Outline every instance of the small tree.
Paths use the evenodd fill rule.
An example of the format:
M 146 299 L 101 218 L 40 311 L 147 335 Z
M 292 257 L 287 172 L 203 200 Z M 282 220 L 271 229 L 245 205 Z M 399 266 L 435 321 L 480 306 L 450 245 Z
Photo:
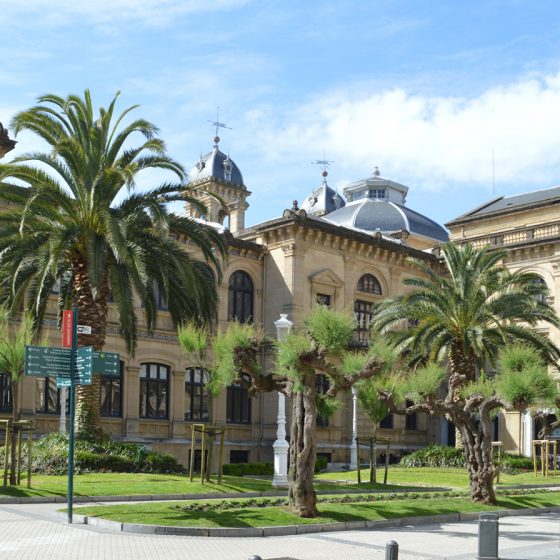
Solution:
M 418 397 L 412 401 L 421 403 L 406 411 L 425 410 L 431 413 L 445 416 L 454 423 L 462 439 L 469 469 L 472 500 L 494 504 L 495 498 L 492 486 L 493 469 L 490 461 L 491 433 L 485 425 L 489 411 L 507 405 L 506 394 L 485 376 L 477 374 L 496 365 L 500 350 L 509 345 L 521 343 L 536 350 L 535 355 L 554 365 L 560 357 L 560 349 L 545 335 L 534 328 L 541 322 L 560 328 L 560 320 L 546 301 L 546 289 L 536 281 L 535 275 L 521 272 L 511 273 L 502 265 L 507 253 L 488 249 L 477 250 L 467 243 L 464 247 L 447 244 L 442 247 L 442 257 L 448 271 L 440 273 L 423 263 L 412 261 L 423 274 L 423 278 L 410 278 L 404 282 L 417 290 L 380 303 L 374 317 L 374 326 L 385 331 L 400 328 L 392 333 L 400 350 L 406 350 L 406 358 L 416 364 L 431 361 L 444 364 L 449 376 L 434 364 L 419 370 L 412 378 L 411 392 Z M 522 408 L 542 395 L 529 393 L 511 401 L 516 408 Z M 436 389 L 447 379 L 445 398 L 437 398 Z M 401 329 L 405 318 L 415 320 L 415 325 L 405 331 Z M 529 366 L 525 359 L 523 367 L 532 372 L 542 369 L 542 365 Z M 508 380 L 507 367 L 502 367 L 502 380 Z M 516 374 L 512 382 L 519 382 Z
M 6 307 L 0 305 L 0 371 L 9 374 L 11 384 L 12 406 L 12 420 L 17 422 L 20 418 L 19 395 L 19 387 L 24 368 L 25 352 L 25 346 L 31 344 L 34 337 L 34 324 L 33 319 L 28 313 L 22 314 L 20 323 L 11 323 L 9 313 Z M 17 482 L 16 475 L 16 453 L 17 437 L 16 433 L 12 431 L 11 448 L 10 484 L 14 486 Z M 7 469 L 7 465 L 3 466 Z
M 191 326 L 179 329 L 179 341 L 190 356 L 210 371 L 210 388 L 215 394 L 233 382 L 246 386 L 250 394 L 271 391 L 280 391 L 292 400 L 291 438 L 289 461 L 289 504 L 292 511 L 301 517 L 314 517 L 318 515 L 313 479 L 316 456 L 316 426 L 318 397 L 322 400 L 321 411 L 326 412 L 336 406 L 336 398 L 339 393 L 348 390 L 360 380 L 387 373 L 394 364 L 394 350 L 380 342 L 373 343 L 366 353 L 349 350 L 355 324 L 351 316 L 319 307 L 305 318 L 303 330 L 290 333 L 285 341 L 273 343 L 276 350 L 276 366 L 274 371 L 263 371 L 259 359 L 262 346 L 267 341 L 264 332 L 255 326 L 231 323 L 225 333 L 218 334 L 211 343 L 213 359 L 211 364 L 206 363 L 208 334 Z M 316 377 L 319 373 L 328 376 L 330 384 L 327 393 L 319 397 L 316 391 Z

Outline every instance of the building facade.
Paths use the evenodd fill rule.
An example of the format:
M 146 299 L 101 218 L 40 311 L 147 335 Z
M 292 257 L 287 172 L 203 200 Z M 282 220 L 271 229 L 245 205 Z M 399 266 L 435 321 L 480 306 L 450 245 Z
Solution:
M 450 240 L 456 243 L 471 243 L 478 248 L 489 246 L 506 250 L 507 254 L 504 263 L 508 270 L 535 273 L 535 281 L 544 284 L 548 289 L 548 301 L 557 313 L 560 313 L 560 224 L 560 186 L 513 196 L 503 196 L 495 198 L 447 223 L 450 233 Z M 500 414 L 499 428 L 495 439 L 503 440 L 506 450 L 531 456 L 532 451 L 531 441 L 538 435 L 540 421 L 534 419 L 530 413 L 521 415 L 514 411 Z M 560 331 L 548 325 L 541 325 L 540 330 L 551 338 L 556 345 L 560 345 Z M 560 378 L 557 368 L 551 368 L 551 374 Z
M 279 211 L 279 218 L 247 227 L 244 216 L 250 195 L 238 165 L 220 150 L 218 137 L 211 152 L 201 157 L 190 172 L 190 181 L 208 210 L 204 216 L 188 204 L 184 212 L 221 230 L 229 245 L 229 254 L 223 268 L 217 329 L 224 329 L 231 320 L 261 324 L 271 337 L 275 336 L 274 322 L 284 312 L 298 329 L 305 315 L 317 305 L 354 312 L 357 322 L 355 343 L 367 345 L 372 306 L 382 299 L 404 293 L 403 279 L 417 274 L 408 261 L 409 256 L 439 266 L 430 248 L 448 239 L 444 228 L 406 206 L 408 187 L 382 177 L 376 167 L 371 176 L 346 186 L 343 196 L 329 187 L 325 169 L 322 183 L 300 204 Z M 232 385 L 212 399 L 205 388 L 205 372 L 193 366 L 180 348 L 165 303 L 161 300 L 157 327 L 152 334 L 139 324 L 139 342 L 134 356 L 128 354 L 119 334 L 117 313 L 110 302 L 106 350 L 121 353 L 121 375 L 102 378 L 101 412 L 104 430 L 114 438 L 144 443 L 154 449 L 173 453 L 183 465 L 188 464 L 192 422 L 227 426 L 225 462 L 270 461 L 273 455 L 272 444 L 276 438 L 277 394 L 264 394 L 250 398 L 243 387 Z M 38 434 L 59 430 L 63 397 L 52 379 L 23 378 L 19 404 L 23 418 L 32 419 Z M 420 413 L 416 416 L 389 415 L 382 423 L 377 436 L 391 439 L 396 452 L 415 449 L 441 440 L 440 423 Z M 343 405 L 331 418 L 319 418 L 317 426 L 318 453 L 337 463 L 349 463 L 352 438 L 352 394 L 342 395 Z M 0 373 L 0 417 L 9 415 L 12 407 L 9 377 Z M 50 345 L 60 345 L 53 302 L 46 319 Z M 363 412 L 358 409 L 358 436 L 371 436 L 374 428 Z M 261 358 L 265 368 L 273 368 L 273 356 L 263 351 Z M 317 378 L 318 390 L 327 390 L 328 379 Z M 176 238 L 188 250 L 193 250 L 187 239 Z M 286 403 L 289 427 L 290 402 Z

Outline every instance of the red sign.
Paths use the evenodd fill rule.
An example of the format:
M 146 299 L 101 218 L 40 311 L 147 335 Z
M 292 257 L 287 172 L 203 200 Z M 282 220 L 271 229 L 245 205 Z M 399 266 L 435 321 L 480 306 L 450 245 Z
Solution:
M 62 347 L 67 348 L 71 348 L 72 346 L 73 316 L 72 310 L 63 310 L 62 335 Z

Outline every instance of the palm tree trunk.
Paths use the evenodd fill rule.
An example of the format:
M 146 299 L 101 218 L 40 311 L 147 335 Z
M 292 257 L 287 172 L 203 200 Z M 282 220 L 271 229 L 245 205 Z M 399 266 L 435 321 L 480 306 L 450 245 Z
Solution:
M 291 427 L 289 478 L 289 505 L 291 510 L 300 517 L 309 518 L 316 517 L 319 513 L 316 506 L 316 495 L 313 485 L 314 469 L 316 458 L 316 443 L 315 439 L 317 411 L 315 396 L 315 374 L 306 375 L 306 381 L 302 391 L 297 393 L 293 397 L 293 409 Z
M 107 279 L 105 278 L 104 286 L 97 298 L 94 298 L 89 278 L 86 261 L 82 259 L 74 262 L 74 276 L 73 299 L 78 308 L 79 324 L 91 326 L 91 335 L 79 334 L 78 339 L 78 346 L 92 346 L 95 351 L 102 351 L 105 342 L 107 319 L 107 305 L 106 301 L 107 287 Z M 76 436 L 83 439 L 102 439 L 106 436 L 101 425 L 100 409 L 101 379 L 99 375 L 94 375 L 92 385 L 79 385 L 76 389 L 76 405 L 75 424 Z

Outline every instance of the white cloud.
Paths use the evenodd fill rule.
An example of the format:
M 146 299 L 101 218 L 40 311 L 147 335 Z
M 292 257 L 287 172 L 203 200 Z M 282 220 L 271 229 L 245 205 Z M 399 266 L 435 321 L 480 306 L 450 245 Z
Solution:
M 198 0 L 44 0 L 33 0 L 33 2 L 23 2 L 19 0 L 4 0 L 0 12 L 0 21 L 12 26 L 17 24 L 18 18 L 39 19 L 43 24 L 52 25 L 65 25 L 76 19 L 89 22 L 93 24 L 113 28 L 115 21 L 137 21 L 149 26 L 158 27 L 174 21 L 177 17 L 196 13 L 213 12 L 233 9 L 244 5 L 250 0 L 214 0 L 210 1 Z
M 271 161 L 293 161 L 304 152 L 313 158 L 326 147 L 328 158 L 338 162 L 331 176 L 358 178 L 356 172 L 367 174 L 378 164 L 383 175 L 408 182 L 412 185 L 434 190 L 455 184 L 492 187 L 492 149 L 495 154 L 496 183 L 516 185 L 547 185 L 560 179 L 560 73 L 540 78 L 530 77 L 502 87 L 494 87 L 475 97 L 430 97 L 400 89 L 390 89 L 373 93 L 356 93 L 349 90 L 332 93 L 306 103 L 290 114 L 267 117 L 280 125 L 261 126 L 256 135 L 259 146 L 269 146 L 266 156 Z M 253 109 L 246 116 L 247 120 L 258 127 Z M 268 120 L 259 118 L 261 123 Z

